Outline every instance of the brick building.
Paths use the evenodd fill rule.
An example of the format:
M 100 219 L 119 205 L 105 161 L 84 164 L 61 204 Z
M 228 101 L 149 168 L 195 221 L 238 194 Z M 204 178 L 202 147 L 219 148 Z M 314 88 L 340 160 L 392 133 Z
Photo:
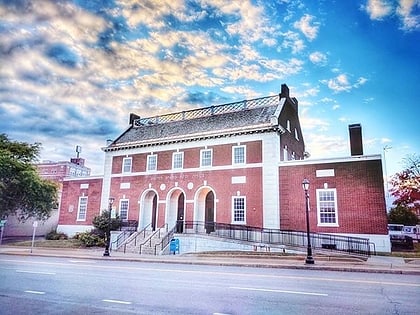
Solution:
M 306 177 L 312 182 L 310 195 L 314 209 L 311 213 L 312 231 L 362 236 L 370 238 L 377 243 L 378 250 L 389 251 L 389 241 L 386 228 L 386 214 L 381 161 L 381 156 L 360 156 L 343 159 L 315 161 L 305 160 L 306 152 L 298 115 L 298 101 L 290 95 L 287 85 L 282 85 L 280 94 L 273 96 L 147 118 L 131 114 L 128 129 L 103 149 L 105 153 L 104 177 L 82 179 L 68 179 L 64 181 L 59 230 L 71 235 L 77 232 L 90 229 L 92 217 L 108 207 L 108 199 L 111 195 L 116 201 L 114 206 L 122 219 L 138 221 L 138 230 L 148 227 L 153 230 L 166 224 L 170 227 L 192 221 L 204 222 L 208 233 L 214 228 L 212 222 L 261 227 L 272 229 L 304 230 L 304 197 L 300 182 Z M 330 203 L 323 202 L 326 196 Z
M 58 198 L 60 202 L 63 189 L 63 180 L 66 178 L 74 178 L 87 177 L 90 175 L 91 169 L 84 165 L 85 160 L 79 157 L 75 158 L 71 158 L 70 161 L 42 161 L 35 164 L 35 165 L 41 178 L 50 180 L 58 184 Z M 14 216 L 8 216 L 4 231 L 4 237 L 20 237 L 31 236 L 33 232 L 33 220 L 29 220 L 25 222 L 21 222 Z M 52 209 L 50 218 L 44 222 L 39 222 L 36 232 L 36 236 L 42 236 L 54 229 L 56 229 L 59 218 L 59 204 L 56 209 Z

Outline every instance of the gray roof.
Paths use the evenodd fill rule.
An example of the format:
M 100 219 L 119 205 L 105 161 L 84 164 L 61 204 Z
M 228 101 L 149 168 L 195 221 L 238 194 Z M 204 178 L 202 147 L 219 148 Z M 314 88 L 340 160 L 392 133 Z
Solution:
M 280 107 L 285 102 L 280 102 L 279 95 L 221 105 L 202 108 L 194 110 L 147 118 L 141 118 L 134 120 L 132 126 L 127 130 L 109 146 L 106 150 L 110 150 L 128 146 L 146 145 L 171 142 L 188 141 L 204 138 L 254 132 L 260 132 L 279 129 L 278 118 Z

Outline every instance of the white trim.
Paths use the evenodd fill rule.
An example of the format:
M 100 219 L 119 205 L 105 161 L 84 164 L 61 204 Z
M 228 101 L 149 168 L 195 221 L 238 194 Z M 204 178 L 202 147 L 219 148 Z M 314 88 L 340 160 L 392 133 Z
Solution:
M 131 173 L 132 171 L 132 157 L 123 157 L 122 163 L 122 167 L 121 171 L 123 175 L 124 174 Z M 127 166 L 128 169 L 129 167 L 129 170 L 125 170 L 126 166 Z M 127 165 L 126 165 L 126 161 L 130 161 Z
M 236 145 L 232 146 L 232 165 L 245 165 L 246 163 L 246 145 Z M 241 162 L 235 163 L 235 149 L 241 149 L 239 148 L 243 148 L 243 162 Z
M 246 215 L 247 211 L 246 200 L 246 196 L 239 195 L 237 196 L 232 196 L 231 201 L 231 223 L 234 224 L 242 225 L 246 225 Z M 235 212 L 234 203 L 235 199 L 243 199 L 244 207 L 243 212 L 244 210 L 244 220 L 242 221 L 235 221 Z
M 184 165 L 184 152 L 180 152 L 176 151 L 178 152 L 173 152 L 172 157 L 172 169 L 174 170 L 178 170 L 183 169 Z M 175 167 L 175 156 L 181 156 L 181 166 L 179 167 Z
M 326 189 L 316 189 L 316 194 L 317 214 L 317 225 L 321 227 L 338 227 L 339 225 L 338 215 L 337 200 L 337 192 L 336 188 L 330 188 Z M 334 196 L 334 208 L 335 222 L 333 223 L 325 223 L 321 222 L 320 203 L 320 193 L 322 192 L 333 192 Z
M 281 168 L 282 167 L 301 165 L 305 165 L 324 164 L 333 163 L 354 162 L 364 161 L 375 160 L 381 160 L 381 155 L 363 155 L 365 156 L 361 156 L 347 157 L 341 158 L 315 159 L 298 160 L 290 161 L 283 161 L 278 164 Z
M 78 202 L 78 209 L 76 219 L 76 221 L 86 221 L 87 216 L 88 204 L 88 196 L 80 196 Z M 82 199 L 86 199 L 85 206 L 84 218 L 80 218 L 80 214 L 81 202 Z
M 128 198 L 124 198 L 119 200 L 119 211 L 118 211 L 120 219 L 126 221 L 124 220 L 128 220 L 129 216 L 129 200 Z M 127 202 L 127 215 L 125 219 L 122 219 L 121 216 L 121 206 L 122 202 Z
M 157 171 L 157 162 L 158 164 L 157 158 L 157 154 L 151 154 L 147 155 L 146 169 L 146 173 L 155 172 Z M 150 160 L 152 157 L 155 158 L 155 165 L 154 163 L 155 168 L 153 169 L 149 169 L 150 164 Z
M 200 152 L 200 168 L 207 168 L 212 167 L 213 163 L 213 149 L 209 149 L 207 148 L 205 149 L 201 149 Z M 210 165 L 203 165 L 203 153 L 206 152 L 210 152 Z

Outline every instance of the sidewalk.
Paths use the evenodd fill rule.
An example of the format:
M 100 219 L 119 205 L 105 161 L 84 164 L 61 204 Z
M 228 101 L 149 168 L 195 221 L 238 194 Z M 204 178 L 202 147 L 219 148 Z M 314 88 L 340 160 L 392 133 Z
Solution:
M 295 269 L 303 269 L 356 272 L 389 273 L 401 274 L 420 275 L 420 259 L 405 259 L 397 257 L 377 256 L 372 256 L 366 261 L 355 258 L 338 257 L 318 256 L 314 257 L 315 261 L 315 265 L 305 265 L 305 256 L 283 256 L 261 255 L 255 256 L 251 255 L 231 254 L 202 254 L 196 253 L 158 256 L 140 255 L 131 253 L 111 252 L 109 257 L 103 257 L 103 249 L 66 249 L 40 248 L 35 247 L 31 254 L 31 249 L 27 247 L 22 247 L 2 245 L 0 248 L 0 255 L 39 256 L 102 260 L 127 261 L 149 262 L 156 263 L 202 264 L 224 266 L 238 266 Z

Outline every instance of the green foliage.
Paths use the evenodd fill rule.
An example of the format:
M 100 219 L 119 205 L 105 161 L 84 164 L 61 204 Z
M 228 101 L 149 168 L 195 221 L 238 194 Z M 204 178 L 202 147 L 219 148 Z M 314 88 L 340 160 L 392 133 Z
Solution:
M 80 241 L 84 246 L 89 247 L 95 247 L 93 246 L 103 247 L 105 244 L 105 242 L 103 238 L 96 234 L 91 232 L 80 232 L 82 233 L 77 233 L 74 237 L 74 239 L 76 239 Z
M 35 161 L 39 153 L 40 147 L 40 143 L 30 144 L 20 142 L 10 141 L 5 134 L 0 134 L 0 218 L 5 218 L 10 215 L 16 215 L 19 220 L 24 221 L 31 217 L 41 220 L 45 220 L 49 218 L 51 211 L 57 203 L 57 198 L 58 188 L 56 184 L 50 181 L 42 179 L 37 172 L 36 167 L 32 165 Z
M 117 215 L 117 218 L 112 218 L 110 222 L 109 217 L 109 211 L 107 210 L 103 212 L 99 215 L 94 217 L 93 221 L 92 222 L 93 226 L 103 235 L 105 235 L 108 229 L 109 224 L 111 224 L 110 226 L 110 230 L 117 230 L 121 227 L 122 223 L 122 222 Z
M 391 209 L 391 210 L 388 215 L 388 221 L 389 223 L 398 224 L 402 224 L 408 226 L 416 225 L 418 223 L 418 219 L 416 215 L 408 208 L 405 207 L 401 205 L 397 205 L 395 208 Z
M 46 237 L 45 235 L 46 240 L 67 240 L 68 238 L 68 237 L 65 233 L 61 233 L 57 232 L 54 230 L 53 230 L 48 233 L 47 232 Z
M 392 177 L 391 182 L 392 186 L 391 193 L 395 198 L 393 205 L 400 205 L 413 210 L 413 212 L 420 210 L 420 155 L 413 154 L 406 157 L 403 161 L 404 161 L 405 169 L 401 172 L 396 174 Z

